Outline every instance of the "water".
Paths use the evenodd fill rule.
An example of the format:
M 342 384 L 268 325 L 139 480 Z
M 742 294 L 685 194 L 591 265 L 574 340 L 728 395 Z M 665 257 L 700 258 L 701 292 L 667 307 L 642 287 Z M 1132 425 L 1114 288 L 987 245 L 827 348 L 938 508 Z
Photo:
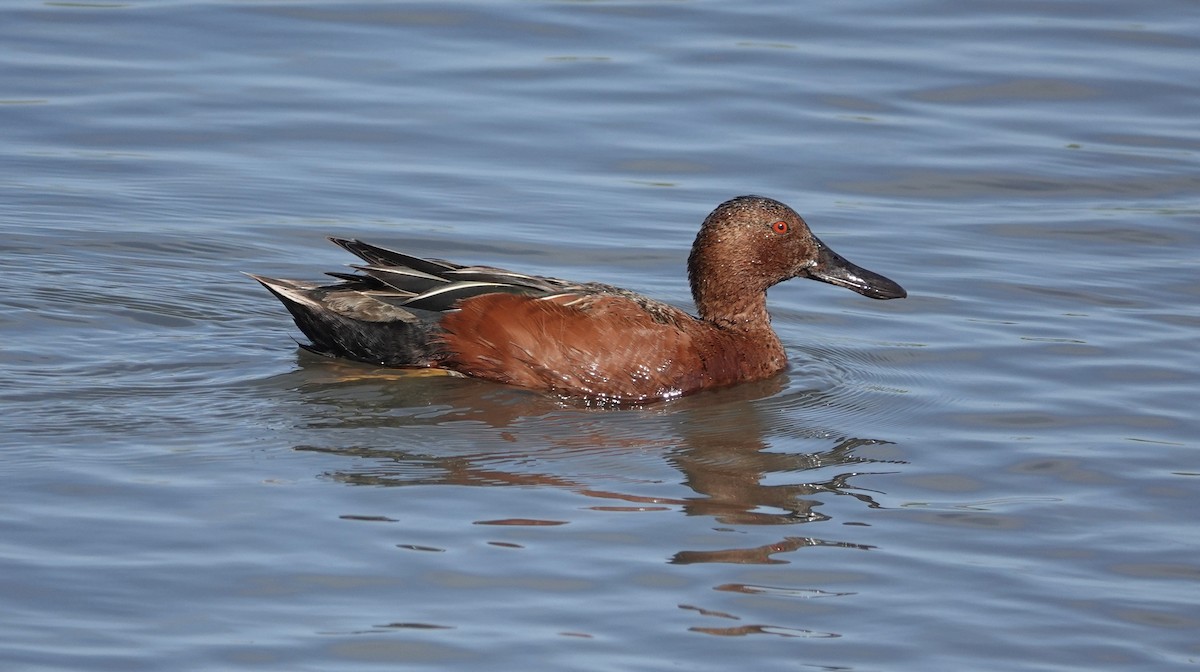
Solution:
M 1200 659 L 1196 354 L 1200 88 L 1195 75 L 1200 19 L 1189 2 L 973 5 L 925 3 L 595 3 L 10 3 L 0 8 L 0 263 L 6 290 L 0 298 L 0 661 L 11 670 L 731 669 L 1000 670 L 1191 669 Z M 322 236 L 353 236 L 422 254 L 622 285 L 687 305 L 683 264 L 698 223 L 717 202 L 748 191 L 789 201 L 840 254 L 902 283 L 911 297 L 886 303 L 799 279 L 771 290 L 770 306 L 793 367 L 775 379 L 631 411 L 596 411 L 473 380 L 411 378 L 298 353 L 287 313 L 241 271 L 310 279 L 351 260 Z

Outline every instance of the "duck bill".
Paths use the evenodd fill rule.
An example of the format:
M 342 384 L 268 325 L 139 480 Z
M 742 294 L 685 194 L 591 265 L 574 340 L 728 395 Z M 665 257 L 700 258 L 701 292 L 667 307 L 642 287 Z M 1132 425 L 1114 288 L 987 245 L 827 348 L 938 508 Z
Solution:
M 824 282 L 850 289 L 869 298 L 884 300 L 907 297 L 907 292 L 900 285 L 886 277 L 858 266 L 842 257 L 819 240 L 815 240 L 818 247 L 817 263 L 807 270 L 807 277 Z

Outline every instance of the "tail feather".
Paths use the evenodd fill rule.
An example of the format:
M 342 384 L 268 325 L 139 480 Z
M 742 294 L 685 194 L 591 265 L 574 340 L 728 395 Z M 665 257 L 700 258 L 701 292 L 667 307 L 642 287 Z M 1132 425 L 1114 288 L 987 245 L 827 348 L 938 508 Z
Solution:
M 282 302 L 291 314 L 297 326 L 312 343 L 305 348 L 326 356 L 338 356 L 385 366 L 400 367 L 434 367 L 441 357 L 437 315 L 424 311 L 406 310 L 370 293 L 344 289 L 342 285 L 324 286 L 247 274 L 259 282 Z

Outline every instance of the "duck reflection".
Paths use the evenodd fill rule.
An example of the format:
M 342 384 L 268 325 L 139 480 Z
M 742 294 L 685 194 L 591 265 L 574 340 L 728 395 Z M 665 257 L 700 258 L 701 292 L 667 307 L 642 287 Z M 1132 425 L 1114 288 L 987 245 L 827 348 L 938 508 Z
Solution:
M 857 456 L 856 449 L 889 442 L 863 438 L 837 438 L 826 428 L 801 425 L 806 408 L 827 412 L 830 404 L 846 403 L 821 392 L 788 390 L 785 376 L 638 409 L 615 411 L 567 406 L 543 395 L 466 380 L 436 379 L 395 381 L 391 370 L 383 380 L 354 367 L 360 378 L 329 377 L 329 364 L 322 363 L 320 375 L 302 374 L 299 384 L 291 387 L 311 412 L 302 428 L 306 434 L 336 435 L 348 443 L 296 445 L 296 449 L 363 458 L 326 476 L 341 482 L 357 485 L 545 486 L 568 489 L 606 502 L 595 509 L 613 509 L 612 502 L 627 502 L 633 508 L 674 508 L 689 516 L 707 516 L 723 525 L 794 525 L 831 519 L 819 509 L 832 495 L 848 496 L 871 508 L 879 508 L 871 491 L 853 484 L 857 477 L 888 472 L 885 461 Z M 676 565 L 711 562 L 761 564 L 787 562 L 775 556 L 813 546 L 869 547 L 790 533 L 771 544 L 749 548 L 678 552 L 669 560 Z M 646 496 L 646 480 L 625 491 L 613 486 L 622 479 L 594 475 L 596 461 L 619 466 L 648 456 L 677 470 L 682 482 L 694 495 Z M 778 445 L 818 445 L 813 452 L 780 452 Z

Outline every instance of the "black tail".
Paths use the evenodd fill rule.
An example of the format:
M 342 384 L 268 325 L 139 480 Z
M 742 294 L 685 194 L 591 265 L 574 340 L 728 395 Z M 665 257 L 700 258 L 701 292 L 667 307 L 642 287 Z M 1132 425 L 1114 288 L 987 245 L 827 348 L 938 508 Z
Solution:
M 347 285 L 320 286 L 248 274 L 276 296 L 292 315 L 297 326 L 310 340 L 312 344 L 301 346 L 315 353 L 333 357 L 342 357 L 389 367 L 433 367 L 440 358 L 437 315 L 401 308 L 380 297 L 356 290 Z

